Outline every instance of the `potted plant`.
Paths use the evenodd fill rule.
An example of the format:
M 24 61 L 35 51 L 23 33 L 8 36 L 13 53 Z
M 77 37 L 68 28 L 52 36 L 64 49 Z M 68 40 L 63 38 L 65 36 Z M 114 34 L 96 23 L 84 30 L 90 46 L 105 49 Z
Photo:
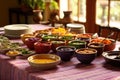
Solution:
M 58 14 L 58 8 L 59 10 L 58 3 L 54 0 L 50 0 L 49 4 L 51 4 L 47 7 L 51 10 L 50 11 L 48 14 L 48 9 L 46 13 L 46 7 L 47 9 L 46 2 L 47 4 L 46 0 L 22 0 L 22 4 L 21 8 L 23 12 L 27 12 L 31 11 L 32 13 L 32 10 L 35 14 L 34 17 L 35 15 L 34 19 L 35 23 L 40 23 L 41 20 L 43 20 L 43 17 L 40 16 L 43 16 L 42 13 L 44 14 L 44 17 L 51 19 L 48 21 L 53 22 L 53 20 L 58 21 L 59 19 L 60 18 L 52 17 L 48 17 L 51 16 L 55 16 L 53 15 L 57 16 Z
M 35 9 L 40 9 L 44 10 L 45 8 L 45 0 L 22 0 L 22 6 L 24 6 L 28 8 Z M 55 0 L 50 0 L 50 6 L 49 7 L 52 12 L 58 10 L 59 9 L 58 4 Z
M 35 9 L 44 9 L 44 1 L 42 0 L 22 0 L 22 10 L 25 11 L 29 11 Z
M 55 0 L 51 0 L 50 5 L 50 11 L 49 20 L 52 24 L 52 26 L 55 26 L 54 23 L 59 21 L 59 16 L 58 18 L 59 12 L 59 8 L 58 4 Z

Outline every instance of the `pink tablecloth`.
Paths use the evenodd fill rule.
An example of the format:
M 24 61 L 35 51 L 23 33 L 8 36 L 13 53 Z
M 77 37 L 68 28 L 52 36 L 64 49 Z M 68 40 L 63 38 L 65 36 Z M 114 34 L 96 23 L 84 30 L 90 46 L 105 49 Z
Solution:
M 32 68 L 29 64 L 26 59 L 22 59 L 18 57 L 17 59 L 13 60 L 8 57 L 4 55 L 0 54 L 0 80 L 114 80 L 118 77 L 120 76 L 120 67 L 116 67 L 109 64 L 106 64 L 104 59 L 102 58 L 104 57 L 97 57 L 91 64 L 87 65 L 81 64 L 74 56 L 71 61 L 67 62 L 64 62 L 58 65 L 57 68 L 49 70 L 47 70 L 43 71 Z M 116 51 L 120 46 L 120 42 L 117 42 Z M 41 28 L 40 26 L 37 26 L 37 28 L 38 30 L 38 27 Z M 34 29 L 36 27 L 35 25 Z M 15 39 L 14 41 L 16 41 Z M 19 41 L 18 39 L 17 41 Z

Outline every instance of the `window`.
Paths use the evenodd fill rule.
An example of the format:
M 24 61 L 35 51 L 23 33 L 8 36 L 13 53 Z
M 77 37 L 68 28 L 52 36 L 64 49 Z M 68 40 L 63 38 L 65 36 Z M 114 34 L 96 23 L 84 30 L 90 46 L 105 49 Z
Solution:
M 97 0 L 96 9 L 96 14 L 97 12 L 96 17 L 96 23 L 98 24 L 107 25 L 105 26 L 109 25 L 108 26 L 120 27 L 120 0 Z
M 60 15 L 61 19 L 64 15 L 63 16 L 63 11 L 71 10 L 72 12 L 72 16 L 73 20 L 78 21 L 79 21 L 79 22 L 84 24 L 86 29 L 86 32 L 97 32 L 98 30 L 98 26 L 95 24 L 99 24 L 102 25 L 100 24 L 107 26 L 113 26 L 118 27 L 120 24 L 120 0 L 59 0 L 60 2 Z
M 73 20 L 82 22 L 86 22 L 86 0 L 63 0 L 65 1 L 61 0 L 60 1 L 60 15 L 61 19 L 64 15 L 63 16 L 63 11 L 72 11 L 72 15 L 71 15 L 73 19 Z

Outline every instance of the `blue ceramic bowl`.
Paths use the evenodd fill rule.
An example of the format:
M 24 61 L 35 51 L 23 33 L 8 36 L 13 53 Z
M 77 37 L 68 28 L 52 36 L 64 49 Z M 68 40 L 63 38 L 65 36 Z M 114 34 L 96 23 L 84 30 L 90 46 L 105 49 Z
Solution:
M 56 48 L 57 53 L 56 54 L 61 57 L 61 60 L 64 61 L 70 61 L 70 60 L 73 56 L 75 52 L 76 48 L 72 46 L 60 46 Z
M 78 60 L 82 63 L 86 64 L 90 64 L 95 58 L 97 55 L 97 50 L 90 48 L 80 48 L 82 49 L 78 49 L 74 52 L 76 52 L 76 56 Z

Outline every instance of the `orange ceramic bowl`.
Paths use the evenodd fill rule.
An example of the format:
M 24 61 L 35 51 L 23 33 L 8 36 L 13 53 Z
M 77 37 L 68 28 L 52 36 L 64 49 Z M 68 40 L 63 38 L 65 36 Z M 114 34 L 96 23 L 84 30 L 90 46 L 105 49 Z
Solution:
M 92 39 L 91 42 L 97 43 L 101 43 L 105 44 L 104 51 L 109 51 L 114 50 L 114 49 L 116 45 L 116 41 L 114 39 L 106 38 L 107 39 L 103 38 L 99 38 L 95 39 Z
M 110 38 L 111 44 L 105 45 L 104 50 L 105 51 L 111 51 L 115 49 L 116 45 L 116 44 L 115 40 L 111 39 Z

